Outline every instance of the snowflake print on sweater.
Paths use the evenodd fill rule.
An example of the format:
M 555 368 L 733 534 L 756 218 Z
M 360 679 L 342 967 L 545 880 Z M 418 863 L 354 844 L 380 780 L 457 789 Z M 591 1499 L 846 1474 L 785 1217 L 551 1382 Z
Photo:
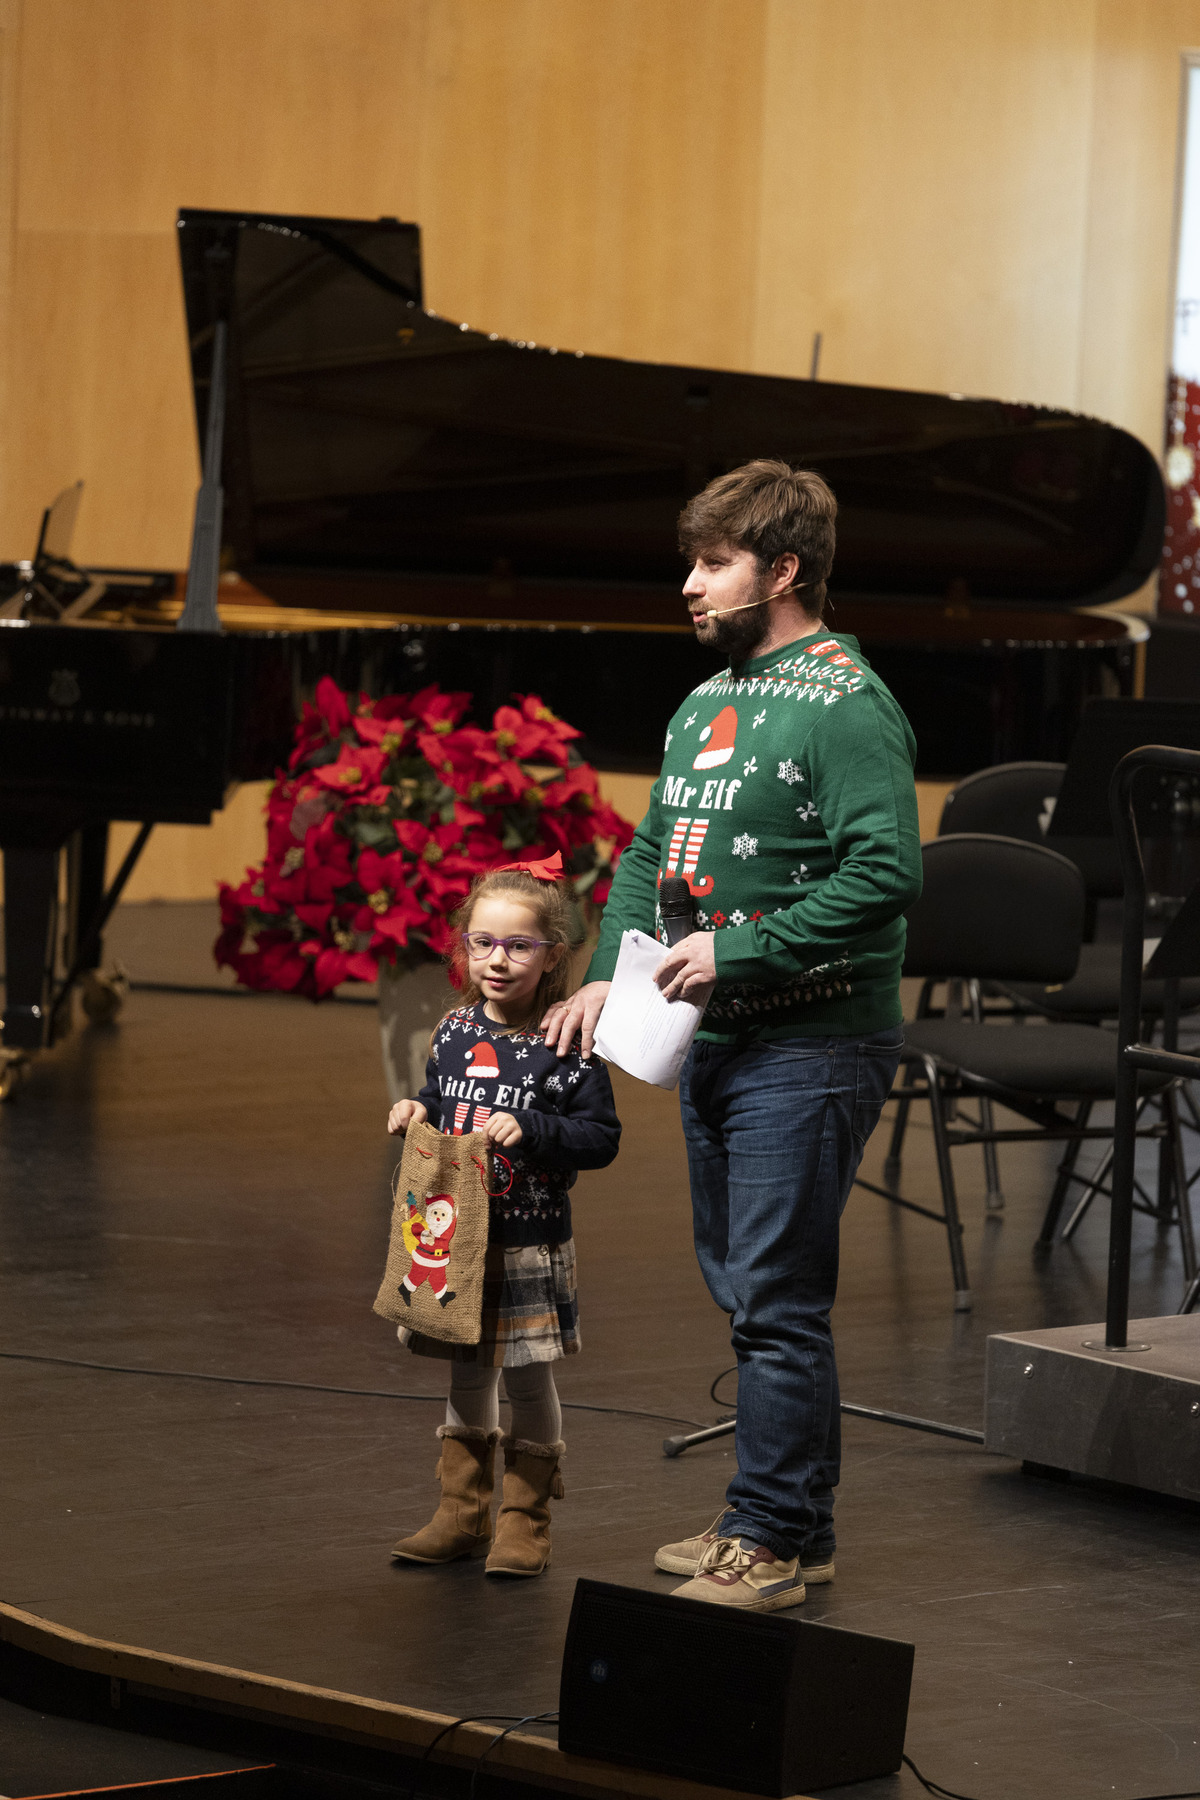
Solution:
M 669 875 L 683 879 L 693 894 L 698 927 L 713 932 L 717 980 L 699 1035 L 716 1041 L 810 1033 L 866 1035 L 900 1023 L 898 987 L 904 940 L 904 914 L 919 891 L 921 867 L 913 774 L 915 746 L 903 714 L 852 638 L 817 627 L 792 643 L 718 672 L 686 697 L 668 726 L 673 736 L 645 818 L 621 859 L 587 980 L 610 980 L 624 929 L 654 930 L 659 883 Z

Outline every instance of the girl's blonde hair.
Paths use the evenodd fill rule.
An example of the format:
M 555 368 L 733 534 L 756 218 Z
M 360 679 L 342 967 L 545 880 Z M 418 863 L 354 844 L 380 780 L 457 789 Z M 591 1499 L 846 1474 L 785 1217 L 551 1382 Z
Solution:
M 538 935 L 552 945 L 563 946 L 555 966 L 544 970 L 532 1000 L 530 1019 L 538 1023 L 550 1006 L 569 997 L 574 988 L 571 951 L 581 943 L 584 935 L 575 900 L 567 883 L 544 881 L 519 870 L 495 870 L 476 877 L 467 897 L 450 920 L 458 935 L 449 959 L 451 981 L 461 990 L 446 1012 L 477 1005 L 483 997 L 480 988 L 470 979 L 464 939 L 475 906 L 482 900 L 505 895 L 530 907 L 538 921 Z

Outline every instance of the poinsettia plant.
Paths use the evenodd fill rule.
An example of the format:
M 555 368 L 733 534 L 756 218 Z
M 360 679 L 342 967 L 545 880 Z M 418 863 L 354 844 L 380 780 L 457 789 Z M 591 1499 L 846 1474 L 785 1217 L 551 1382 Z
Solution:
M 325 677 L 301 715 L 287 769 L 278 773 L 267 802 L 267 856 L 236 885 L 220 884 L 221 928 L 214 955 L 246 987 L 325 997 L 344 981 L 375 981 L 382 962 L 404 969 L 446 955 L 454 942 L 449 920 L 478 873 L 515 861 L 560 855 L 584 907 L 603 906 L 619 854 L 632 838 L 632 826 L 600 797 L 597 774 L 573 743 L 582 735 L 531 694 L 497 710 L 490 729 L 463 722 L 472 696 L 431 686 L 412 694 L 356 699 Z

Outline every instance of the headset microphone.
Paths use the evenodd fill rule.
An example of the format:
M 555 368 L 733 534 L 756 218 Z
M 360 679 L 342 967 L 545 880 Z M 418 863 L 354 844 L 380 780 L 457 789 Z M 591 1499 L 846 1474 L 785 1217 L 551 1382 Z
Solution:
M 767 596 L 762 599 L 732 607 L 707 611 L 703 616 L 708 618 L 724 616 L 735 611 L 746 610 L 766 604 L 769 600 L 783 597 L 787 594 L 809 586 L 809 582 L 799 582 L 774 594 Z
M 659 888 L 659 907 L 668 947 L 672 947 L 696 929 L 692 894 L 685 879 L 681 877 L 664 877 Z

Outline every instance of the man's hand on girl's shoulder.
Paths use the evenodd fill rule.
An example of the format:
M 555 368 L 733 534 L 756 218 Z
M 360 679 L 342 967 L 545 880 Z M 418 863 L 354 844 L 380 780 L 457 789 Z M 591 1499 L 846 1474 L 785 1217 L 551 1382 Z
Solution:
M 592 1054 L 595 1027 L 611 986 L 609 981 L 594 981 L 582 987 L 569 1000 L 557 1003 L 548 1010 L 541 1025 L 547 1047 L 556 1050 L 561 1059 L 571 1052 L 577 1032 L 580 1039 L 580 1052 L 585 1060 Z
M 485 1132 L 490 1142 L 504 1148 L 513 1148 L 523 1140 L 522 1126 L 513 1115 L 502 1111 L 492 1113 L 485 1127 Z
M 405 1133 L 409 1125 L 414 1122 L 425 1123 L 428 1117 L 427 1110 L 422 1103 L 409 1099 L 404 1099 L 395 1104 L 388 1115 L 387 1128 L 390 1135 L 400 1135 Z

